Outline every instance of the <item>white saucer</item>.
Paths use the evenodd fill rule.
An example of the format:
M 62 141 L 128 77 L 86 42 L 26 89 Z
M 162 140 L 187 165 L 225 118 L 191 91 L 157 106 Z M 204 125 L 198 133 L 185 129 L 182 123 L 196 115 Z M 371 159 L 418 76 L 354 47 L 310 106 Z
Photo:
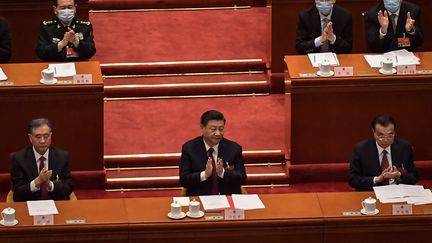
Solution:
M 18 220 L 14 219 L 14 220 L 13 224 L 5 224 L 4 220 L 2 219 L 1 218 L 0 223 L 1 225 L 6 226 L 14 226 L 18 224 Z
M 393 67 L 391 72 L 385 72 L 381 67 L 379 70 L 379 73 L 386 75 L 395 74 L 396 73 L 396 69 L 394 68 Z
M 204 216 L 204 212 L 202 211 L 198 211 L 200 212 L 196 215 L 192 215 L 189 210 L 186 214 L 188 217 L 193 218 L 200 218 Z
M 186 217 L 186 214 L 183 212 L 182 212 L 178 215 L 176 216 L 171 214 L 171 212 L 169 212 L 168 215 L 169 218 L 174 219 L 182 219 Z
M 55 84 L 59 81 L 55 78 L 53 78 L 53 80 L 49 82 L 47 82 L 43 79 L 40 79 L 40 83 L 45 84 Z
M 366 212 L 366 210 L 365 209 L 361 209 L 360 212 L 364 215 L 375 215 L 379 213 L 379 210 L 377 209 L 376 208 L 374 212 Z
M 330 73 L 325 74 L 327 73 L 323 73 L 319 70 L 318 72 L 317 70 L 317 75 L 320 76 L 325 77 L 329 77 L 334 75 L 334 73 L 331 69 L 329 72 Z

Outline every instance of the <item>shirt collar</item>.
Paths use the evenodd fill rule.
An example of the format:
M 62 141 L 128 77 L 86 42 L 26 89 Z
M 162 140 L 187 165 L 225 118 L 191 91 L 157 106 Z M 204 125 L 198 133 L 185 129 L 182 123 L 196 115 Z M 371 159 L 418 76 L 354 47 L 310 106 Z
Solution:
M 39 161 L 40 157 L 44 156 L 46 160 L 48 159 L 49 149 L 48 147 L 47 151 L 42 155 L 41 155 L 35 150 L 34 146 L 32 147 L 35 157 L 36 161 Z
M 380 146 L 379 146 L 377 142 L 376 141 L 376 146 L 378 150 L 378 154 L 381 155 L 384 150 L 386 150 L 388 154 L 391 154 L 391 145 L 384 149 Z
M 211 148 L 206 142 L 204 138 L 203 137 L 203 141 L 205 145 L 206 150 L 207 152 L 209 148 Z M 212 147 L 216 153 L 217 151 L 218 153 L 218 149 L 219 143 L 217 144 L 216 145 Z
M 328 19 L 330 22 L 331 19 L 333 8 L 327 16 L 326 16 L 322 14 L 318 11 L 318 12 L 320 16 L 320 20 L 323 21 L 324 19 Z

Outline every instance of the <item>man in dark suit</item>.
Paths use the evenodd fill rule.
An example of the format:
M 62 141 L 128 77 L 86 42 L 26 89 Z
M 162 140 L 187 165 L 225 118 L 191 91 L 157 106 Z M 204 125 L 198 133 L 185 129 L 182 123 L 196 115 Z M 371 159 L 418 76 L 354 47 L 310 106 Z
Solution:
M 14 201 L 43 200 L 49 199 L 58 200 L 67 200 L 72 191 L 72 182 L 70 174 L 70 165 L 68 153 L 60 149 L 51 146 L 51 140 L 52 130 L 51 123 L 45 118 L 31 120 L 28 130 L 28 137 L 33 146 L 29 146 L 14 154 L 12 163 L 11 174 L 13 185 L 14 197 Z
M 334 4 L 337 0 L 316 0 L 316 5 L 300 13 L 298 19 L 297 26 L 296 49 L 299 54 L 303 54 L 321 52 L 350 53 L 352 49 L 352 16 L 350 12 Z
M 11 56 L 11 39 L 7 20 L 5 18 L 1 17 L 0 18 L 0 63 L 4 63 L 8 62 Z
M 180 176 L 180 184 L 187 189 L 187 195 L 198 195 L 237 194 L 241 193 L 241 187 L 245 182 L 247 178 L 243 162 L 242 151 L 242 147 L 238 144 L 223 137 L 225 125 L 225 119 L 222 113 L 214 110 L 210 110 L 202 114 L 201 119 L 201 125 L 202 135 L 187 142 L 183 145 L 179 170 Z
M 71 62 L 87 60 L 91 58 L 96 52 L 95 43 L 94 43 L 92 26 L 90 22 L 79 20 L 75 15 L 77 6 L 74 0 L 54 0 L 53 7 L 55 18 L 47 21 L 43 21 L 40 30 L 36 49 L 36 53 L 41 60 L 48 62 Z
M 401 49 L 405 49 L 409 51 L 415 51 L 423 44 L 423 36 L 421 28 L 421 23 L 420 8 L 416 5 L 407 1 L 399 0 L 384 0 L 369 10 L 366 17 L 367 43 L 370 51 L 380 53 Z
M 373 190 L 373 186 L 393 184 L 416 184 L 418 177 L 413 161 L 413 155 L 412 146 L 406 141 L 395 138 L 395 121 L 391 116 L 383 115 L 375 118 L 372 122 L 372 129 L 374 138 L 365 140 L 355 145 L 350 165 L 349 174 L 349 185 L 359 191 Z

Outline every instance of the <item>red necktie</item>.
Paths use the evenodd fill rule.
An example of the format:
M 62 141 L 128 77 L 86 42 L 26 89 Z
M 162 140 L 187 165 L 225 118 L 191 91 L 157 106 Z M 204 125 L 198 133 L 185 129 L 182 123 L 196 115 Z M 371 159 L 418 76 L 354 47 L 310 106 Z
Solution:
M 381 162 L 381 169 L 382 171 L 388 168 L 389 166 L 389 164 L 387 156 L 388 152 L 385 150 L 384 149 L 382 153 L 383 155 Z M 388 181 L 387 179 L 383 181 L 383 184 L 389 184 L 389 179 Z
M 41 197 L 42 200 L 45 200 L 50 199 L 50 198 L 46 183 L 44 183 L 40 185 Z M 43 162 L 47 159 L 46 158 L 42 156 L 39 160 L 40 161 L 39 168 L 39 173 L 45 167 L 45 163 Z
M 211 179 L 212 181 L 212 187 L 211 192 L 213 195 L 217 195 L 219 194 L 218 181 L 216 170 L 216 164 L 213 155 L 214 150 L 213 148 L 209 148 L 208 152 L 207 150 L 208 157 L 210 157 L 212 161 L 212 167 L 213 167 Z

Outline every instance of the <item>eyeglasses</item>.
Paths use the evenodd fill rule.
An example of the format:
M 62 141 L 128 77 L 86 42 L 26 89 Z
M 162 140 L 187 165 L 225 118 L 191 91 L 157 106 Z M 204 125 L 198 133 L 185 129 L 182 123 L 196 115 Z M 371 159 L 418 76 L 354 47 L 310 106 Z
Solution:
M 386 135 L 380 135 L 376 137 L 381 141 L 385 140 L 389 140 L 393 139 L 395 135 L 393 134 L 390 134 Z
M 50 138 L 51 137 L 51 133 L 47 133 L 49 134 L 42 134 L 32 135 L 32 137 L 39 141 L 43 139 L 46 140 Z

